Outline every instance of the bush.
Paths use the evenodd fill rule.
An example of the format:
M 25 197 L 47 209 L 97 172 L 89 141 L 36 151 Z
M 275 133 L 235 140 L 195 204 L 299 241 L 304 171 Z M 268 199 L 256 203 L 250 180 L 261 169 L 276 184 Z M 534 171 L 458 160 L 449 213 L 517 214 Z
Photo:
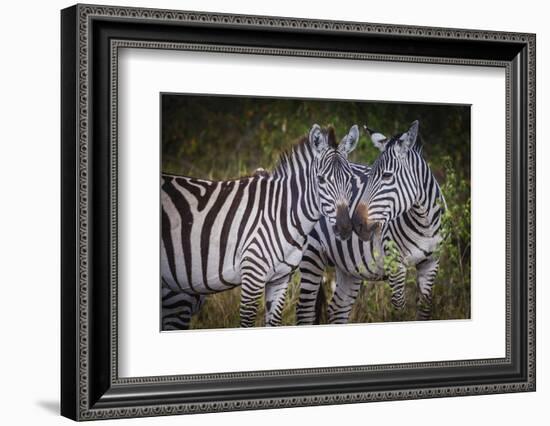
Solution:
M 420 120 L 420 132 L 424 142 L 424 155 L 439 183 L 446 200 L 447 209 L 442 224 L 444 239 L 439 249 L 440 265 L 433 292 L 433 319 L 470 318 L 470 107 L 458 105 L 432 105 L 426 104 L 340 101 L 174 95 L 162 95 L 162 167 L 164 172 L 220 180 L 249 175 L 259 167 L 270 169 L 276 164 L 280 153 L 308 132 L 312 124 L 333 125 L 340 139 L 353 124 L 366 124 L 390 136 L 395 133 L 405 131 L 413 120 Z M 391 291 L 387 282 L 365 282 L 351 314 L 351 322 L 377 322 L 414 320 L 416 315 L 416 288 L 414 267 L 408 271 L 406 282 L 406 308 L 399 312 L 391 306 Z M 229 291 L 208 296 L 206 304 L 192 322 L 192 328 L 219 328 L 239 326 L 239 307 L 240 287 Z M 289 287 L 283 313 L 283 325 L 295 325 L 295 306 L 299 296 L 299 277 L 296 273 Z M 358 147 L 350 157 L 350 161 L 371 164 L 379 154 L 363 134 Z M 334 272 L 330 270 L 325 273 L 324 300 L 330 300 Z M 263 325 L 263 301 L 258 313 L 257 325 Z M 392 268 L 392 256 L 385 259 L 386 266 Z M 326 322 L 326 314 L 322 314 L 321 323 Z

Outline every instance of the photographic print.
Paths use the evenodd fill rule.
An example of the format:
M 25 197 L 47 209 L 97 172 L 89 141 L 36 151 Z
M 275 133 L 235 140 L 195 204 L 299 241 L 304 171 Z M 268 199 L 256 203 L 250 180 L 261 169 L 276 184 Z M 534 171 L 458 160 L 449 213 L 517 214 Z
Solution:
M 161 145 L 162 173 L 160 179 L 161 209 L 160 276 L 161 331 L 175 330 L 464 319 L 470 319 L 470 105 L 466 105 L 176 94 L 165 93 L 161 95 Z
M 536 35 L 527 33 L 138 8 L 77 4 L 61 12 L 61 414 L 74 420 L 89 420 L 523 392 L 536 391 L 536 202 L 535 198 Z

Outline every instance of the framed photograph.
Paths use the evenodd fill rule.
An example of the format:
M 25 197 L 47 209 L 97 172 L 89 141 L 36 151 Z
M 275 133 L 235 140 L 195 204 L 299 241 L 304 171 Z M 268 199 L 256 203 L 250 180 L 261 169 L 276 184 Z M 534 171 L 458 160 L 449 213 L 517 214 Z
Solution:
M 61 11 L 62 85 L 62 368 L 61 413 L 74 420 L 134 417 L 528 391 L 535 391 L 535 35 L 528 34 L 85 5 L 77 5 Z

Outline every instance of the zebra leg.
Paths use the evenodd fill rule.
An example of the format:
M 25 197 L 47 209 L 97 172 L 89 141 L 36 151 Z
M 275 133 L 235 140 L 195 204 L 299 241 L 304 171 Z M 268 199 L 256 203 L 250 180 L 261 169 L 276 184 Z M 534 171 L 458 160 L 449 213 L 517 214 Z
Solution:
M 240 304 L 240 327 L 253 327 L 255 324 L 259 300 L 264 290 L 265 283 L 261 281 L 252 274 L 244 273 L 242 276 L 241 297 Z
M 430 320 L 432 316 L 432 289 L 438 269 L 439 263 L 438 259 L 429 258 L 421 262 L 417 265 L 417 311 L 416 320 Z
M 269 282 L 266 284 L 265 293 L 265 322 L 266 326 L 276 326 L 280 325 L 282 318 L 282 312 L 284 304 L 286 291 L 292 275 L 290 274 L 275 281 Z
M 328 307 L 328 322 L 331 324 L 345 324 L 348 322 L 351 311 L 361 288 L 362 280 L 351 276 L 336 268 L 336 289 Z
M 406 300 L 405 297 L 405 290 L 406 268 L 404 264 L 400 264 L 395 271 L 390 272 L 388 278 L 388 282 L 392 292 L 391 302 L 395 309 L 402 310 L 404 309 Z
M 317 247 L 308 243 L 308 247 L 304 254 L 300 266 L 300 291 L 299 300 L 296 309 L 296 321 L 298 325 L 311 325 L 318 322 L 316 304 L 323 279 L 325 264 L 323 257 Z
M 203 304 L 205 299 L 205 295 L 194 295 L 182 292 L 176 292 L 163 285 L 162 292 L 162 330 L 185 330 L 189 329 L 190 320 L 193 314 L 197 313 Z

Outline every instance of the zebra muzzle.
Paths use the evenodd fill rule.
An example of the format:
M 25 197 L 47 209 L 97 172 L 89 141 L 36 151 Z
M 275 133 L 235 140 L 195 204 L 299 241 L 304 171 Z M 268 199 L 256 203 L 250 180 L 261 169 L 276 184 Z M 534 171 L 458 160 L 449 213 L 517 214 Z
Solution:
M 341 240 L 346 240 L 350 238 L 353 230 L 349 212 L 348 206 L 342 204 L 337 206 L 336 213 L 336 222 L 334 226 L 334 232 L 337 237 Z
M 381 223 L 377 221 L 369 221 L 368 206 L 364 203 L 359 203 L 356 208 L 351 221 L 352 222 L 353 230 L 361 240 L 366 241 L 370 241 L 378 230 L 381 228 Z

